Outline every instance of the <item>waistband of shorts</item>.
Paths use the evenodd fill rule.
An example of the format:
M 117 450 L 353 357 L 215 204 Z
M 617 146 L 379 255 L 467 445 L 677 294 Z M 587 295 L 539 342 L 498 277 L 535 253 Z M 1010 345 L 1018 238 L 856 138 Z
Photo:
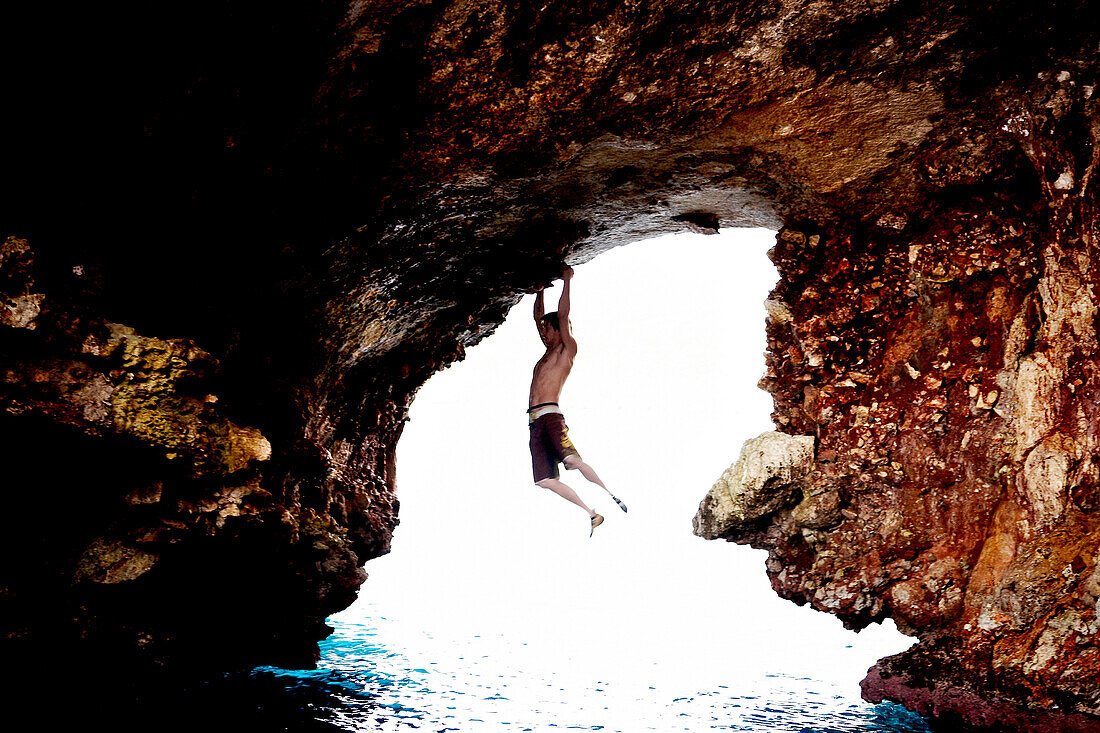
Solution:
M 562 414 L 562 411 L 558 405 L 548 405 L 534 409 L 528 413 L 529 417 L 529 424 L 533 423 L 537 419 L 547 414 Z

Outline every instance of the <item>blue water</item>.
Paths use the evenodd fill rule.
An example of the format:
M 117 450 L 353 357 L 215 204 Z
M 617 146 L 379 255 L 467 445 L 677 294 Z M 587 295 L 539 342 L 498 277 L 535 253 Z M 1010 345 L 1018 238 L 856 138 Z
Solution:
M 334 634 L 322 644 L 323 657 L 316 671 L 295 671 L 266 667 L 209 684 L 206 701 L 233 698 L 241 722 L 254 730 L 357 731 L 540 731 L 577 730 L 631 733 L 642 731 L 786 731 L 809 733 L 872 731 L 915 733 L 931 731 L 925 719 L 893 704 L 870 705 L 858 698 L 858 691 L 831 681 L 771 672 L 686 686 L 671 679 L 656 658 L 651 670 L 639 669 L 636 662 L 614 674 L 588 674 L 584 661 L 565 658 L 540 665 L 523 641 L 477 634 L 464 638 L 409 631 L 387 618 L 365 621 L 336 621 Z

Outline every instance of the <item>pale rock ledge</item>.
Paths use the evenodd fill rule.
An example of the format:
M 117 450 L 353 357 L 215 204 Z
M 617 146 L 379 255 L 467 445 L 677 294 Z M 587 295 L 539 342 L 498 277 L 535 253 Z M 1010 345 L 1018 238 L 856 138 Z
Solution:
M 801 495 L 801 480 L 811 469 L 814 459 L 814 436 L 795 436 L 770 430 L 746 442 L 737 461 L 724 472 L 702 501 L 693 522 L 694 534 L 707 539 L 727 537 L 741 525 L 763 518 L 797 500 Z

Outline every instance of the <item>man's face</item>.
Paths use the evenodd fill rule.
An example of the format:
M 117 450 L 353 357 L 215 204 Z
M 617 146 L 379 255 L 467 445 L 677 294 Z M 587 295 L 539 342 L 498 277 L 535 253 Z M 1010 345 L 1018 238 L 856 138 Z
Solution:
M 555 346 L 561 343 L 561 332 L 548 324 L 543 324 L 543 333 L 546 342 L 552 346 Z

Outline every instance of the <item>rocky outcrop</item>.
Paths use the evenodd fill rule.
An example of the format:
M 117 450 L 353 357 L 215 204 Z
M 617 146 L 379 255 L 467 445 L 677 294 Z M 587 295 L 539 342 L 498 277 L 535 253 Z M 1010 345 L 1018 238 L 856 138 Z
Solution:
M 694 522 L 694 533 L 709 540 L 728 536 L 745 526 L 749 526 L 802 498 L 803 489 L 801 480 L 808 472 L 813 462 L 814 440 L 812 436 L 793 436 L 777 432 L 770 432 L 746 442 L 736 463 L 725 471 L 704 499 Z
M 12 237 L 0 245 L 0 276 L 6 308 L 7 348 L 0 358 L 5 433 L 2 447 L 6 514 L 12 519 L 0 541 L 6 559 L 4 607 L 10 659 L 35 662 L 44 656 L 87 657 L 103 668 L 110 656 L 126 652 L 124 667 L 138 659 L 171 667 L 210 663 L 212 638 L 225 646 L 214 667 L 244 663 L 299 636 L 296 654 L 281 657 L 289 665 L 311 664 L 310 646 L 323 634 L 324 617 L 348 604 L 364 576 L 349 545 L 347 526 L 294 493 L 279 492 L 264 468 L 272 462 L 272 445 L 259 429 L 234 423 L 218 400 L 218 361 L 187 339 L 160 340 L 92 315 L 97 297 L 90 274 L 78 266 L 68 273 L 71 300 L 58 300 L 40 291 L 39 265 L 26 241 Z M 227 634 L 225 629 L 239 614 L 256 612 L 256 602 L 272 604 L 263 615 Z M 384 501 L 379 522 L 392 528 L 394 510 Z M 349 491 L 338 502 L 355 501 Z M 298 482 L 313 477 L 301 471 Z
M 815 458 L 801 480 L 782 482 L 788 499 L 766 504 L 767 519 L 735 510 L 758 495 L 752 481 L 730 484 L 731 499 L 719 506 L 709 493 L 696 519 L 696 532 L 769 549 L 768 572 L 778 594 L 838 615 L 853 629 L 889 617 L 921 643 L 877 665 L 864 682 L 864 695 L 875 702 L 889 697 L 935 717 L 1006 730 L 1097 730 L 1100 726 L 1097 569 L 1100 558 L 1096 447 L 1097 367 L 1094 244 L 1098 233 L 1094 193 L 1088 187 L 1097 158 L 1093 146 L 1100 123 L 1091 114 L 1091 87 L 1079 91 L 1068 72 L 1048 82 L 1004 122 L 1003 133 L 1016 137 L 1037 178 L 1037 202 L 1030 208 L 972 210 L 907 237 L 891 232 L 892 222 L 879 220 L 861 242 L 790 229 L 780 232 L 773 257 L 783 276 L 768 307 L 768 371 L 761 384 L 776 397 L 776 423 L 815 445 Z
M 926 706 L 925 680 L 999 706 L 1024 705 L 1035 715 L 1096 715 L 1095 578 L 1095 200 L 1097 39 L 1085 3 L 723 2 L 533 3 L 366 0 L 278 5 L 231 0 L 147 11 L 144 32 L 100 9 L 6 8 L 0 54 L 13 74 L 5 91 L 3 273 L 0 277 L 0 444 L 12 516 L 0 592 L 8 646 L 45 644 L 177 668 L 309 662 L 326 615 L 354 597 L 364 560 L 386 551 L 397 514 L 393 453 L 411 397 L 424 380 L 493 330 L 520 295 L 605 249 L 661 232 L 758 224 L 783 228 L 773 255 L 783 277 L 769 304 L 769 375 L 778 431 L 815 442 L 809 472 L 723 535 L 770 549 L 768 569 L 778 592 L 859 625 L 890 616 L 923 643 L 870 676 L 867 692 Z

